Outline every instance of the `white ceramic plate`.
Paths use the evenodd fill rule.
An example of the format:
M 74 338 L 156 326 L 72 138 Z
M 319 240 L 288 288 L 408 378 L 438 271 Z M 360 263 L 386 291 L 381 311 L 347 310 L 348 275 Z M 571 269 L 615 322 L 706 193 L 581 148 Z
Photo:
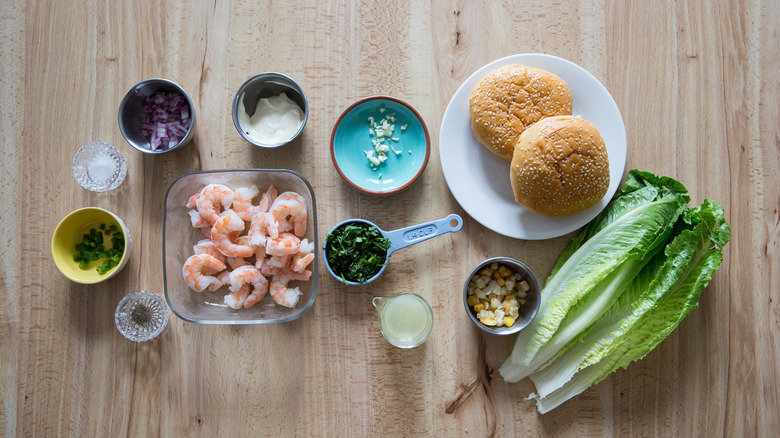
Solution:
M 531 240 L 553 238 L 573 231 L 585 225 L 603 209 L 615 193 L 621 181 L 626 159 L 626 136 L 624 123 L 618 107 L 605 87 L 592 75 L 580 66 L 561 58 L 544 54 L 518 54 L 499 59 L 488 64 L 474 73 L 461 85 L 452 98 L 445 112 L 441 125 L 439 144 L 440 161 L 446 181 L 453 195 L 461 206 L 468 214 L 487 228 L 509 237 Z M 509 162 L 491 153 L 476 140 L 471 130 L 469 110 L 469 101 L 473 87 L 487 72 L 508 64 L 519 64 L 539 68 L 555 74 L 567 83 L 573 97 L 573 114 L 581 116 L 595 125 L 605 141 L 610 165 L 610 184 L 606 195 L 593 207 L 571 216 L 552 218 L 529 211 L 515 202 L 509 179 Z

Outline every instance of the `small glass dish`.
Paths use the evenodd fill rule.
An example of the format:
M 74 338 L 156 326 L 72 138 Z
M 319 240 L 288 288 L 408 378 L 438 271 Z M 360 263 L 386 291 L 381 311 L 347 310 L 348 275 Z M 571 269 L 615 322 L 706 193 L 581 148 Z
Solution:
M 157 337 L 164 329 L 168 322 L 168 307 L 162 297 L 146 291 L 136 291 L 125 296 L 119 303 L 115 312 L 115 319 L 116 327 L 123 336 L 130 340 L 138 342 L 147 341 Z
M 103 192 L 115 189 L 124 181 L 127 173 L 127 167 L 124 157 L 114 146 L 104 142 L 99 141 L 88 143 L 80 148 L 75 155 L 72 164 L 72 170 L 75 180 L 85 189 L 96 192 Z

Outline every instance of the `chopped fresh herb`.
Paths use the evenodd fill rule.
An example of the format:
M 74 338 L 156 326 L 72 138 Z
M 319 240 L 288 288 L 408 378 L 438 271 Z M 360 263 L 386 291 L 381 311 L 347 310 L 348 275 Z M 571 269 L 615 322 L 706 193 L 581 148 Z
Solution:
M 96 269 L 99 274 L 103 275 L 118 264 L 124 251 L 125 241 L 122 233 L 114 223 L 108 227 L 104 224 L 100 224 L 99 228 L 102 232 L 94 228 L 90 229 L 90 232 L 83 234 L 81 242 L 76 244 L 73 259 L 81 269 L 88 269 L 90 262 L 105 259 Z M 111 236 L 111 248 L 107 250 L 104 246 L 104 233 Z
M 391 243 L 389 239 L 384 238 L 377 227 L 361 222 L 353 222 L 344 224 L 326 236 L 326 245 L 327 261 L 334 273 L 345 281 L 350 281 L 362 283 L 368 280 L 378 273 L 384 265 L 388 250 Z

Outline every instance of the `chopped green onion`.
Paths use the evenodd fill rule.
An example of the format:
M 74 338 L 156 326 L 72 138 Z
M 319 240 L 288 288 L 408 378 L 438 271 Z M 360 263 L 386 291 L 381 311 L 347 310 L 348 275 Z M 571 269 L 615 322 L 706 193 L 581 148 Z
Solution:
M 114 223 L 107 227 L 104 223 L 99 225 L 100 232 L 94 228 L 90 229 L 90 232 L 83 234 L 82 240 L 75 245 L 75 252 L 73 256 L 74 262 L 78 262 L 79 269 L 88 269 L 90 262 L 106 259 L 95 269 L 102 276 L 114 267 L 118 265 L 125 248 L 125 240 L 122 232 Z M 105 246 L 104 233 L 111 236 L 111 248 L 106 250 Z

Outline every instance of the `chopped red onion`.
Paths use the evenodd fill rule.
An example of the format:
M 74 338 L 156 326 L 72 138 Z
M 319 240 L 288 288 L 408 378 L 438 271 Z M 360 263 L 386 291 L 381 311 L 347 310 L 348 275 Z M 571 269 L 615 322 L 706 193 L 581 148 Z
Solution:
M 191 126 L 190 111 L 184 96 L 175 92 L 158 91 L 145 99 L 144 104 L 145 115 L 141 118 L 140 130 L 149 139 L 151 150 L 166 150 L 178 144 L 184 137 Z

